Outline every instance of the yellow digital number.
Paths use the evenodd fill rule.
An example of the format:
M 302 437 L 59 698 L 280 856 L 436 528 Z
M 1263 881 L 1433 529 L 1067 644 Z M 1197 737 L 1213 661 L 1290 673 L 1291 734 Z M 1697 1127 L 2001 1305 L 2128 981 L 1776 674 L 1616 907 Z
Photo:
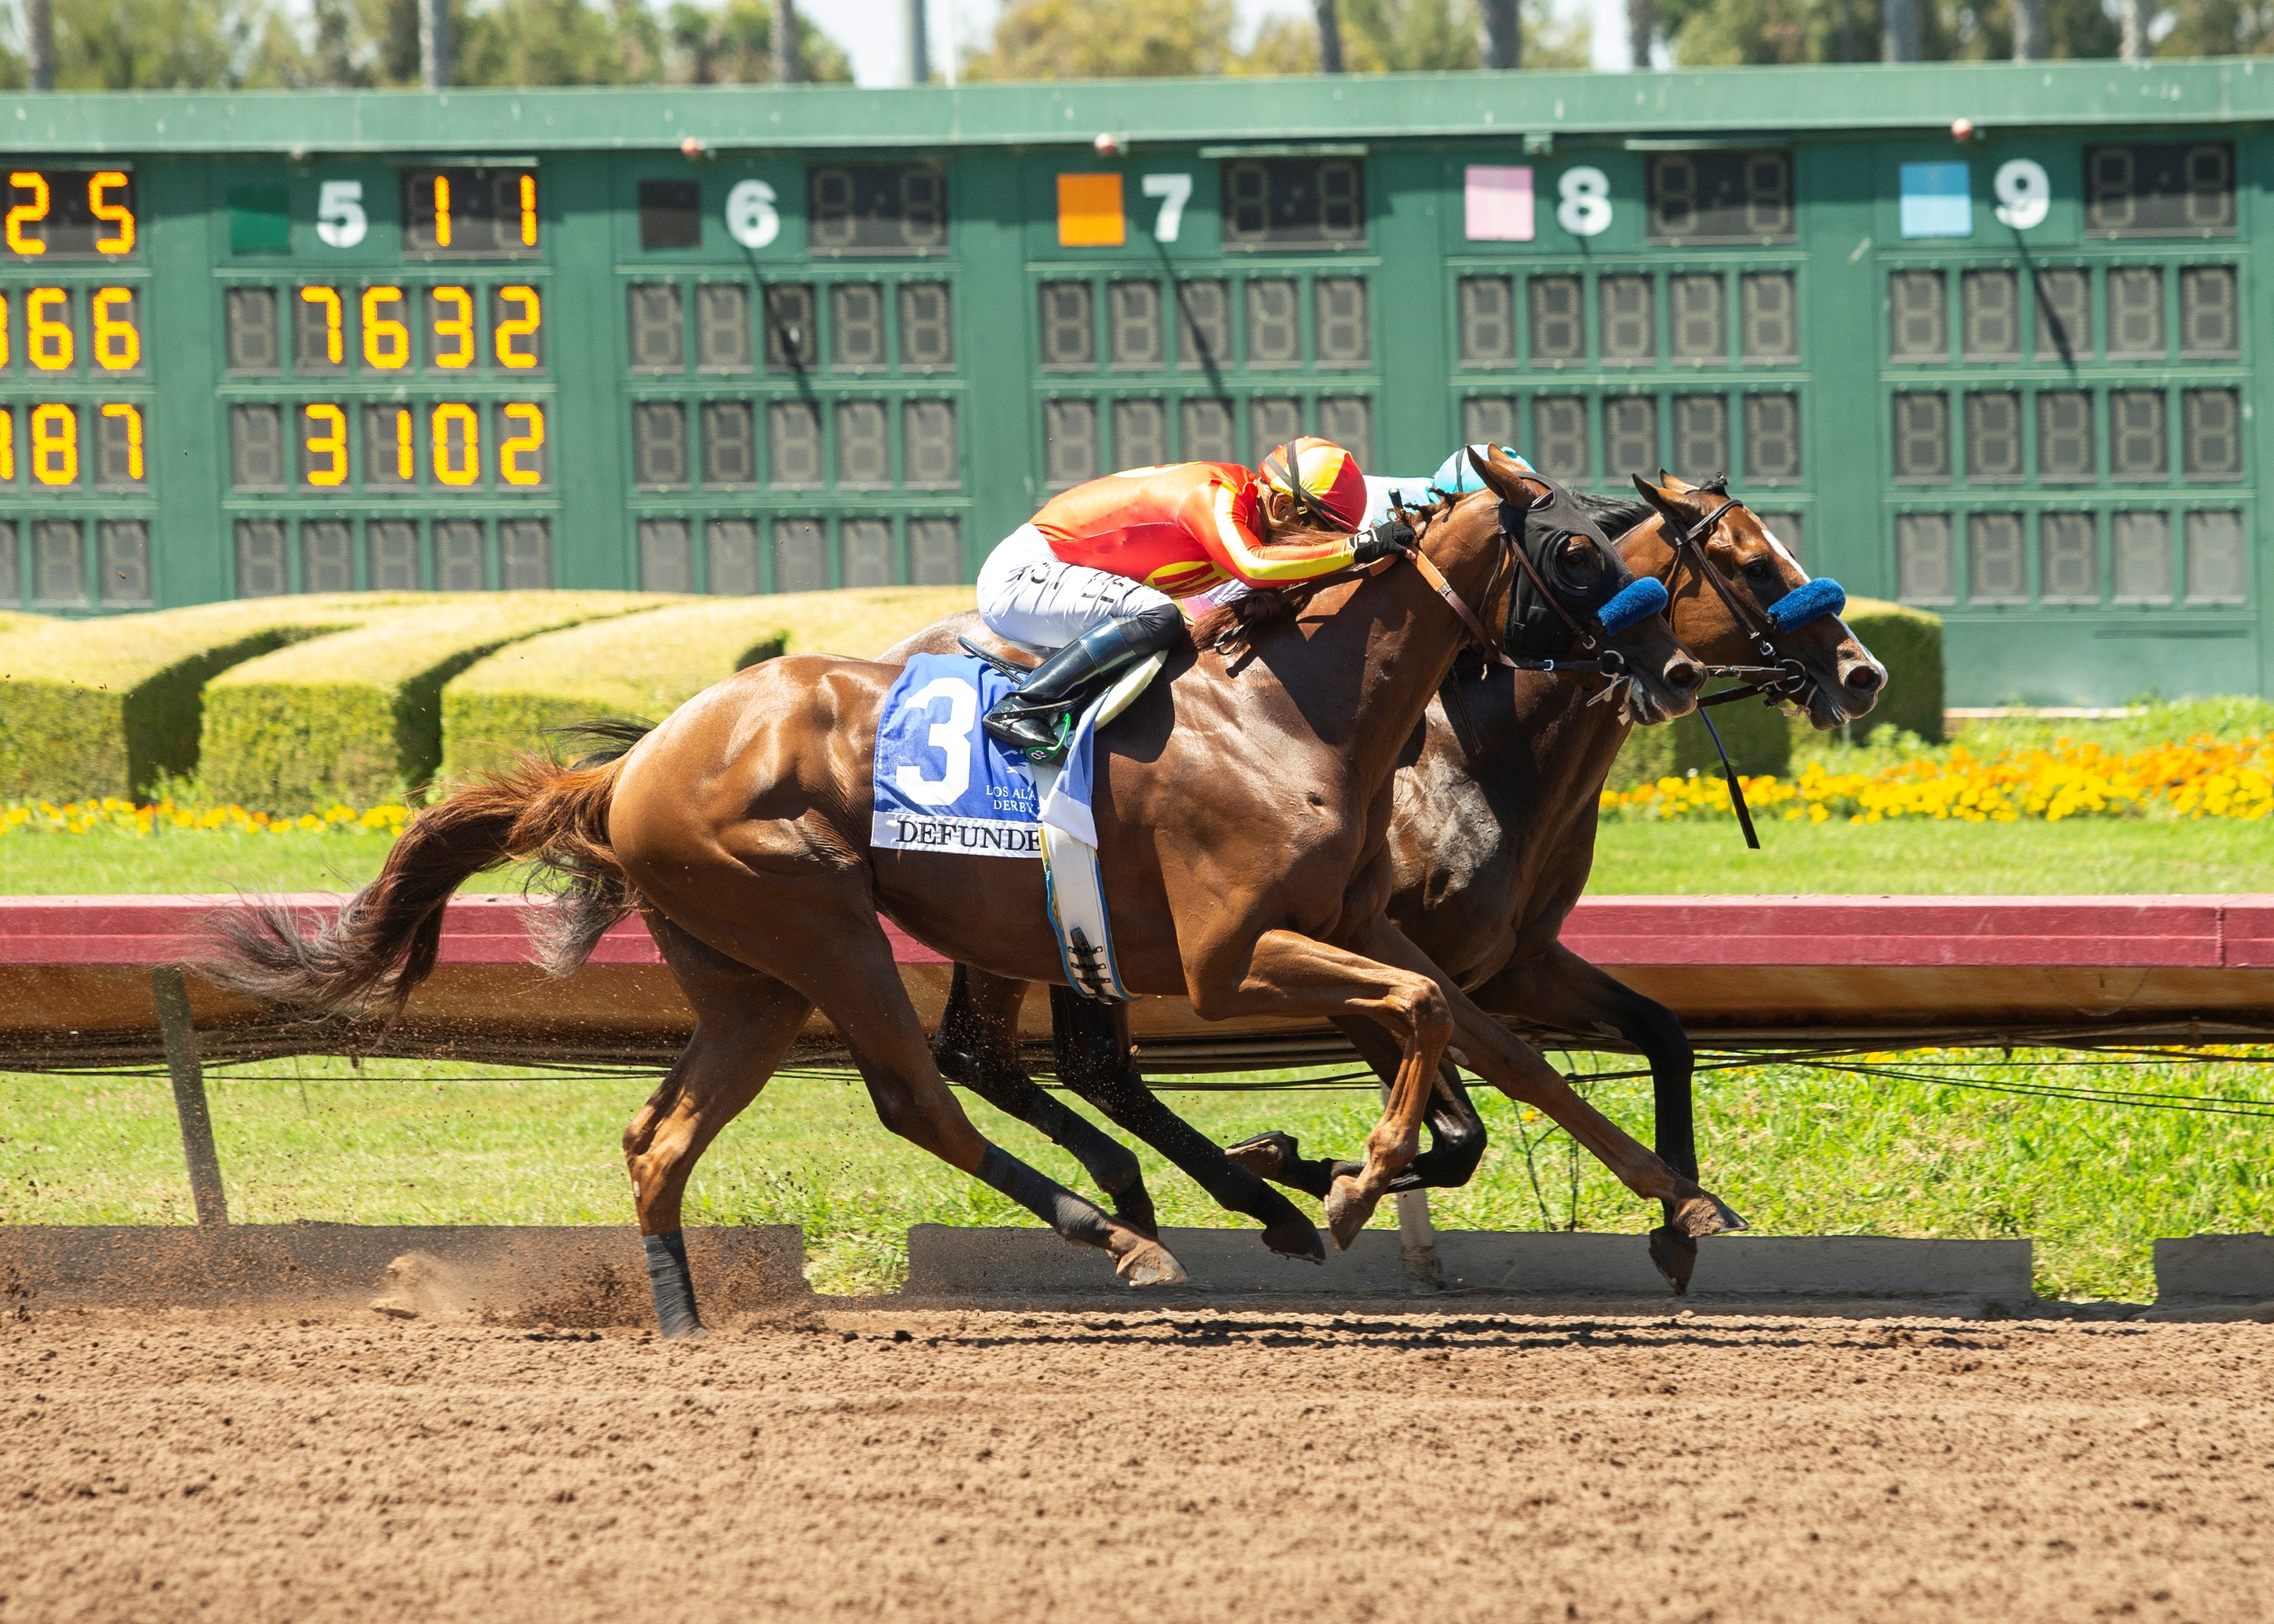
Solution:
M 381 286 L 364 289 L 361 302 L 363 347 L 366 364 L 377 371 L 401 370 L 408 364 L 410 355 L 410 336 L 405 323 L 379 315 L 382 306 L 402 303 L 402 291 L 399 287 Z
M 7 297 L 5 291 L 0 291 L 0 369 L 5 369 L 11 362 L 9 306 Z
M 15 453 L 13 411 L 5 406 L 0 406 L 0 483 L 13 483 L 15 478 Z
M 62 371 L 70 368 L 75 359 L 75 339 L 69 316 L 69 294 L 64 289 L 51 287 L 32 289 L 26 295 L 27 349 L 33 366 L 43 371 Z M 61 320 L 51 318 L 46 312 L 58 307 L 64 312 Z
M 140 363 L 139 332 L 134 322 L 134 294 L 129 288 L 113 287 L 97 290 L 91 300 L 95 354 L 99 365 L 113 372 L 131 371 Z
M 515 347 L 516 339 L 536 336 L 541 327 L 541 309 L 540 295 L 532 286 L 514 285 L 500 289 L 498 296 L 502 302 L 520 305 L 524 313 L 520 317 L 500 320 L 494 333 L 494 348 L 497 363 L 509 369 L 530 369 L 539 365 L 539 355 L 533 348 L 525 352 Z
M 415 477 L 414 451 L 414 436 L 412 414 L 407 410 L 399 410 L 396 416 L 396 460 L 398 478 L 406 484 Z
M 328 466 L 318 466 L 310 459 L 304 473 L 305 483 L 317 487 L 336 487 L 345 483 L 348 469 L 347 446 L 347 423 L 344 410 L 335 404 L 314 404 L 304 407 L 304 418 L 309 432 L 303 445 L 308 458 L 327 457 Z M 319 425 L 326 430 L 322 433 L 314 432 Z
M 23 226 L 45 220 L 49 213 L 50 198 L 49 187 L 44 176 L 33 171 L 14 171 L 8 176 L 11 189 L 32 192 L 34 199 L 30 203 L 12 205 L 5 218 L 5 239 L 10 249 L 21 255 L 39 255 L 47 253 L 47 245 L 42 238 L 23 236 Z
M 127 429 L 128 462 L 127 472 L 130 482 L 141 482 L 144 477 L 143 432 L 142 414 L 136 406 L 125 403 L 111 403 L 101 406 L 101 414 L 107 419 L 124 419 Z
M 430 355 L 430 364 L 438 368 L 462 369 L 470 365 L 475 358 L 475 341 L 473 325 L 473 298 L 464 287 L 439 287 L 429 290 L 429 297 L 439 306 L 456 306 L 456 317 L 432 321 L 432 332 L 436 340 L 455 339 L 456 346 L 448 353 L 438 352 Z
M 451 198 L 449 184 L 447 176 L 437 174 L 433 181 L 434 229 L 437 246 L 446 248 L 452 244 Z
M 49 486 L 66 486 L 77 484 L 79 470 L 76 411 L 65 404 L 34 405 L 32 414 L 32 466 L 35 480 Z
M 544 412 L 536 403 L 509 403 L 503 408 L 502 415 L 508 423 L 522 425 L 525 432 L 504 438 L 500 446 L 500 473 L 506 484 L 522 486 L 538 485 L 544 482 L 541 462 L 524 467 L 520 459 L 525 455 L 533 455 L 544 446 L 546 438 Z
M 438 480 L 446 485 L 459 486 L 474 484 L 478 475 L 478 418 L 472 406 L 462 403 L 439 404 L 432 412 L 430 426 L 434 473 Z M 453 424 L 462 431 L 463 462 L 453 465 L 449 432 Z
M 122 255 L 132 251 L 135 241 L 135 222 L 132 210 L 124 205 L 110 203 L 104 194 L 110 189 L 125 188 L 128 178 L 121 171 L 98 171 L 88 181 L 88 201 L 92 217 L 115 227 L 115 235 L 96 239 L 95 246 L 99 253 Z
M 300 289 L 300 297 L 303 302 L 319 307 L 324 314 L 326 337 L 326 360 L 332 364 L 340 364 L 344 360 L 342 302 L 337 290 L 331 287 L 308 286 Z
M 533 175 L 524 174 L 519 180 L 521 239 L 524 245 L 534 246 L 538 240 L 538 227 L 536 206 L 536 184 Z

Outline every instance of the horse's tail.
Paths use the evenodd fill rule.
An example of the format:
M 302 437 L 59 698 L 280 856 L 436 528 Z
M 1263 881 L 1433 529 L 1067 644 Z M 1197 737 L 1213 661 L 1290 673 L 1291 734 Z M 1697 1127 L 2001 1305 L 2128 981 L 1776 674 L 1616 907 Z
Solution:
M 334 921 L 304 937 L 300 918 L 280 901 L 263 901 L 249 917 L 217 922 L 221 957 L 207 970 L 224 985 L 273 1003 L 319 1012 L 372 1010 L 392 1016 L 435 967 L 446 902 L 467 878 L 510 861 L 532 859 L 561 878 L 561 894 L 536 932 L 540 958 L 550 973 L 564 974 L 583 962 L 604 932 L 635 905 L 633 890 L 609 844 L 608 809 L 624 753 L 636 740 L 608 735 L 616 747 L 570 767 L 524 755 L 499 773 L 476 780 L 419 815 L 393 846 L 377 878 L 347 900 Z

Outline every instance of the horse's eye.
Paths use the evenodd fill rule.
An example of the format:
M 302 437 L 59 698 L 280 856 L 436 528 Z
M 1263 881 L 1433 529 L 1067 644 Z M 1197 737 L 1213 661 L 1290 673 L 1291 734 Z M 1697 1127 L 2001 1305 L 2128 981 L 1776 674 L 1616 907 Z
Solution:
M 1743 565 L 1743 572 L 1750 581 L 1764 586 L 1776 585 L 1779 579 L 1779 573 L 1773 562 L 1766 558 L 1757 558 Z

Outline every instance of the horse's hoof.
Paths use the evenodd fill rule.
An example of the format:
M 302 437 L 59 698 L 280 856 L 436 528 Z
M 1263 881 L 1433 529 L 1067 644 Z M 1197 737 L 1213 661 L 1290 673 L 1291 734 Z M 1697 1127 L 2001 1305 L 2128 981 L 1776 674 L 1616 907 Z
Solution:
M 1696 1241 L 1665 1224 L 1650 1232 L 1649 1249 L 1651 1260 L 1677 1295 L 1686 1294 L 1696 1266 L 1697 1249 Z
M 1693 1240 L 1711 1235 L 1745 1230 L 1750 1226 L 1734 1210 L 1708 1192 L 1700 1190 L 1677 1205 L 1674 1223 L 1684 1235 Z
M 1116 1274 L 1132 1287 L 1187 1284 L 1189 1276 L 1168 1250 L 1155 1241 L 1126 1232 L 1117 1232 L 1115 1243 L 1109 1248 L 1114 1256 Z M 1120 1243 L 1125 1233 L 1126 1244 Z
M 1278 1182 L 1299 1159 L 1298 1140 L 1284 1132 L 1271 1130 L 1233 1145 L 1225 1153 L 1228 1160 L 1260 1177 Z
M 1379 1195 L 1367 1195 L 1362 1193 L 1358 1181 L 1351 1178 L 1336 1178 L 1325 1204 L 1329 1230 L 1338 1250 L 1346 1250 L 1369 1222 L 1379 1201 Z
M 1326 1260 L 1325 1246 L 1314 1226 L 1298 1213 L 1276 1221 L 1262 1232 L 1262 1240 L 1274 1253 L 1291 1260 L 1323 1265 Z

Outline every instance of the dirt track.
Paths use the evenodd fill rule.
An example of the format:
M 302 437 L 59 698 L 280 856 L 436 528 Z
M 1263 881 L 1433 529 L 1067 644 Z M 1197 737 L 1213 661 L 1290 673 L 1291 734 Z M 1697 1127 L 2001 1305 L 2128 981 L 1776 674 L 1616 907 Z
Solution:
M 1123 1315 L 835 1314 L 684 1343 L 336 1317 L 311 1323 L 45 1312 L 0 1327 L 0 1618 L 34 1619 L 669 1620 L 880 1616 L 930 1620 L 1551 1620 L 2263 1619 L 2274 1612 L 2274 1327 L 1728 1319 L 1372 1318 L 1132 1311 Z

